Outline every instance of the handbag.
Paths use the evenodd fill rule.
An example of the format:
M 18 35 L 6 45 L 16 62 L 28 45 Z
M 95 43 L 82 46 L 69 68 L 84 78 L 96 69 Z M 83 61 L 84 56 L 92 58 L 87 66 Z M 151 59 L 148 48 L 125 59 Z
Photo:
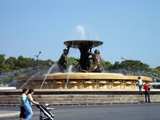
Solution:
M 150 91 L 150 88 L 147 89 Z

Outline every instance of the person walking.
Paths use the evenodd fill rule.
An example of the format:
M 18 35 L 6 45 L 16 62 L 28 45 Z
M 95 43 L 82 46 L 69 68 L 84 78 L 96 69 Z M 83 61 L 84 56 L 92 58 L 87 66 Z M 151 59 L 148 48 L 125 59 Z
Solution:
M 141 88 L 142 90 L 143 80 L 142 82 L 141 77 L 138 77 L 139 90 L 141 96 L 142 95 L 142 91 Z
M 39 104 L 39 102 L 35 102 L 32 97 L 33 93 L 34 95 L 34 90 L 33 89 L 29 89 L 28 94 L 26 100 L 24 104 L 24 106 L 26 113 L 26 120 L 30 120 L 33 114 L 32 108 L 31 107 L 32 103 L 35 104 Z
M 24 107 L 24 104 L 26 100 L 28 91 L 27 90 L 25 87 L 22 92 L 23 92 L 21 96 L 20 109 L 20 120 L 23 120 L 23 117 L 25 120 L 26 115 Z
M 148 103 L 150 103 L 150 101 L 149 88 L 150 88 L 148 82 L 146 81 L 145 85 L 144 83 L 145 95 L 145 102 L 147 102 L 147 95 L 148 97 Z

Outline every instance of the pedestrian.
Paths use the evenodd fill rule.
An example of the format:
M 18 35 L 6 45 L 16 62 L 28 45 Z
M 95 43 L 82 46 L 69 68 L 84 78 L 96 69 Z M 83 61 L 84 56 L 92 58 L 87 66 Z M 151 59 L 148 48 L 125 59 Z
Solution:
M 150 103 L 150 98 L 149 91 L 150 87 L 147 81 L 146 82 L 144 85 L 145 93 L 145 102 L 147 102 L 147 95 L 148 97 L 148 103 Z
M 23 120 L 23 117 L 25 120 L 26 115 L 24 107 L 24 104 L 26 100 L 28 91 L 27 90 L 25 87 L 22 92 L 20 106 L 20 120 Z
M 142 90 L 143 80 L 142 82 L 141 77 L 138 77 L 139 90 L 141 96 L 142 95 L 142 91 L 141 88 Z
M 24 104 L 24 106 L 26 113 L 26 120 L 30 120 L 33 114 L 32 108 L 31 107 L 32 103 L 35 104 L 39 104 L 39 102 L 35 102 L 32 97 L 33 93 L 34 95 L 34 90 L 33 89 L 29 89 L 28 94 L 26 100 Z

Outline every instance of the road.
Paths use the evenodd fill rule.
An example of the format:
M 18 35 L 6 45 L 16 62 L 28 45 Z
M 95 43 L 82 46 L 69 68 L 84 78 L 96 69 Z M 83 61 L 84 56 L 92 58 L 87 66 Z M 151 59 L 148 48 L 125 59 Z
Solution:
M 159 120 L 160 118 L 160 104 L 156 103 L 152 104 L 153 103 L 150 103 L 146 104 L 138 104 L 118 105 L 92 106 L 56 106 L 54 111 L 53 109 L 52 112 L 55 116 L 55 120 L 96 120 Z M 35 107 L 33 107 L 34 114 L 31 120 L 39 120 L 39 109 Z M 17 107 L 1 107 L 0 110 L 12 110 L 17 111 L 20 109 Z M 18 120 L 18 117 L 13 117 L 11 118 L 1 118 L 1 120 Z

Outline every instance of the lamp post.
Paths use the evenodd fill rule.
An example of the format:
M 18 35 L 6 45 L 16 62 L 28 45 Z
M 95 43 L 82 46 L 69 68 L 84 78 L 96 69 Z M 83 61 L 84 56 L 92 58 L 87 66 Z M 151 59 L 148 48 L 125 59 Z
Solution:
M 34 55 L 36 58 L 37 56 L 37 77 L 39 74 L 38 73 L 39 67 L 38 62 L 38 58 L 41 53 L 41 52 L 40 50 L 38 55 Z
M 122 56 L 121 59 L 123 59 L 125 62 L 125 76 L 126 74 L 126 58 L 125 60 Z

